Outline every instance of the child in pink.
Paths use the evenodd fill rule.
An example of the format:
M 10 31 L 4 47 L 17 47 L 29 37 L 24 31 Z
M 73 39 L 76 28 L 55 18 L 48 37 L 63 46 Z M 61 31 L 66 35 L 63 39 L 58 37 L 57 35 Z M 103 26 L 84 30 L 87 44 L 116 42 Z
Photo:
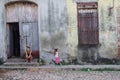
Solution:
M 58 51 L 58 49 L 54 49 L 55 59 L 55 63 L 58 64 L 59 62 Z

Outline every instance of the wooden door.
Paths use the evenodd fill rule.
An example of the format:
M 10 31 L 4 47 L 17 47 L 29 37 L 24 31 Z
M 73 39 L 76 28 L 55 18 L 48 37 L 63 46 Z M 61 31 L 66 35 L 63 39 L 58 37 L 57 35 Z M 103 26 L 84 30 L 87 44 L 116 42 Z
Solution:
M 79 45 L 88 44 L 98 44 L 99 43 L 98 36 L 99 38 L 98 33 L 98 14 L 97 7 L 97 3 L 79 3 L 78 6 L 78 31 Z
M 34 57 L 39 57 L 39 46 L 38 33 L 38 27 L 37 23 L 32 22 L 34 23 L 30 22 L 28 23 L 26 22 L 24 23 L 20 23 L 20 28 L 19 26 L 20 30 L 20 47 L 21 57 L 24 57 L 25 55 L 26 46 L 29 46 L 32 51 L 33 58 Z

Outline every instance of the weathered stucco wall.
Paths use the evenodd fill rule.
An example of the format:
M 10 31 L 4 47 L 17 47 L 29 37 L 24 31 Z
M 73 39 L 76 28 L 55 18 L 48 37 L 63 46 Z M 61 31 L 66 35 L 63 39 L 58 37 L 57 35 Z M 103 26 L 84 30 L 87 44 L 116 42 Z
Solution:
M 77 53 L 78 49 L 77 51 L 78 41 L 78 33 L 77 20 L 77 6 L 75 2 L 72 1 L 74 0 L 67 0 L 67 7 L 68 21 L 68 40 L 67 38 L 68 46 L 68 51 L 71 56 L 77 56 Z
M 59 55 L 63 56 L 61 55 L 65 55 L 66 52 L 67 54 L 67 49 L 66 51 L 67 45 L 67 38 L 68 34 L 67 27 L 67 15 L 66 0 L 40 0 L 40 17 L 39 15 L 40 23 L 40 33 L 39 33 L 41 49 L 40 57 L 49 62 L 53 60 L 51 59 L 54 59 L 53 51 L 56 47 L 57 49 L 58 47 Z
M 67 0 L 67 4 L 68 18 L 68 49 L 69 47 L 68 51 L 71 55 L 72 56 L 76 57 L 77 58 L 79 63 L 81 63 L 81 59 L 83 61 L 87 61 L 94 60 L 98 55 L 98 46 L 90 47 L 92 46 L 85 46 L 79 47 L 78 44 L 78 27 L 77 12 L 77 3 L 80 2 L 94 2 L 95 1 L 96 3 L 97 0 Z
M 117 49 L 118 44 L 117 39 L 117 32 L 116 19 L 115 15 L 116 17 L 116 6 L 120 5 L 119 4 L 118 0 L 114 0 L 115 6 L 112 10 L 111 14 L 109 14 L 109 8 L 113 6 L 113 0 L 67 0 L 67 4 L 68 18 L 68 44 L 70 45 L 69 48 L 69 53 L 73 55 L 77 55 L 79 62 L 81 62 L 81 60 L 85 61 L 89 60 L 87 61 L 97 60 L 99 58 L 110 58 L 108 59 L 116 58 L 118 51 L 118 47 Z M 78 28 L 77 23 L 77 8 L 76 3 L 78 2 L 98 2 L 98 7 L 99 25 L 98 23 L 99 27 L 99 44 L 97 46 L 91 47 L 92 46 L 77 47 L 78 45 L 78 31 L 77 26 Z
M 50 50 L 55 48 L 59 48 L 63 50 L 66 44 L 67 30 L 67 21 L 66 8 L 66 4 L 65 0 L 46 0 L 44 1 L 40 1 L 40 22 L 41 32 L 40 30 L 41 34 L 40 32 L 41 40 L 40 38 L 41 42 L 41 49 L 44 50 Z
M 116 21 L 117 31 L 118 43 L 118 57 L 120 60 L 120 4 L 119 0 L 116 0 L 115 3 L 114 8 L 115 6 L 115 12 L 116 16 L 115 14 Z
M 4 25 L 5 27 L 4 22 L 4 15 L 5 17 L 4 12 L 4 3 L 3 5 L 4 1 L 5 0 L 0 0 L 0 6 L 1 4 L 0 11 L 0 64 L 6 61 L 6 56 L 7 58 L 6 54 L 5 43 L 5 35 L 4 37 L 5 33 L 5 29 Z
M 116 58 L 118 52 L 116 51 L 118 51 L 117 48 L 118 44 L 117 46 L 117 30 L 115 15 L 116 15 L 115 10 L 116 7 L 113 8 L 111 14 L 110 13 L 109 8 L 113 7 L 113 0 L 105 0 L 107 1 L 101 0 L 99 0 L 98 4 L 99 2 L 99 36 L 100 46 L 99 53 L 101 57 L 110 58 Z M 118 0 L 114 0 L 115 2 L 115 6 L 116 5 L 119 5 L 116 3 L 120 3 L 118 2 L 115 1 L 118 1 Z
M 34 2 L 38 4 L 38 20 L 39 38 L 39 43 L 40 57 L 42 55 L 46 57 L 46 59 L 50 58 L 51 52 L 52 52 L 54 48 L 58 48 L 59 52 L 65 54 L 63 53 L 68 53 L 72 56 L 74 56 L 78 58 L 78 59 L 80 63 L 83 58 L 86 59 L 95 59 L 103 57 L 106 58 L 116 58 L 117 52 L 118 47 L 117 49 L 118 44 L 117 37 L 118 37 L 117 32 L 117 25 L 116 16 L 118 13 L 116 8 L 120 6 L 119 0 L 114 0 L 115 1 L 115 5 L 113 9 L 112 8 L 112 13 L 113 14 L 109 15 L 109 8 L 112 6 L 113 0 L 25 0 L 26 1 L 30 1 Z M 98 6 L 99 24 L 99 45 L 94 47 L 88 46 L 82 47 L 78 47 L 78 35 L 77 16 L 77 7 L 76 2 L 95 2 L 93 1 L 98 2 Z M 1 61 L 5 61 L 7 56 L 6 57 L 6 52 L 7 50 L 5 42 L 6 36 L 6 25 L 5 21 L 6 21 L 4 17 L 5 17 L 5 12 L 4 5 L 9 2 L 14 1 L 22 1 L 20 0 L 0 0 L 0 6 L 1 4 L 0 11 L 0 41 L 2 46 L 0 46 L 0 52 L 1 50 L 0 57 Z M 54 57 L 52 53 L 51 59 Z

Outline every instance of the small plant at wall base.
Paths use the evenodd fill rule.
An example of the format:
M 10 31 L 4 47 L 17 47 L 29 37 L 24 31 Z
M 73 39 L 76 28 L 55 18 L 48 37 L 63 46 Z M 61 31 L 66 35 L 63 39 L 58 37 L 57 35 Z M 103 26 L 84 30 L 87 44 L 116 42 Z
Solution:
M 114 59 L 103 58 L 101 58 L 97 60 L 98 64 L 117 64 L 118 62 L 118 60 L 113 58 Z
M 120 65 L 120 60 L 117 60 L 116 65 Z
M 45 65 L 45 60 L 41 58 L 40 57 L 39 64 L 41 65 Z

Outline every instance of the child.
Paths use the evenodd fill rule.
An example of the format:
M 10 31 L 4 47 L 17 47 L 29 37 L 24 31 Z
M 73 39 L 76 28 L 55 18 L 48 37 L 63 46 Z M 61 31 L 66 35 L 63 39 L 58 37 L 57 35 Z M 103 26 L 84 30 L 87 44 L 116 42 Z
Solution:
M 31 48 L 27 46 L 26 51 L 26 61 L 27 63 L 29 59 L 30 61 L 31 63 L 32 61 L 32 57 L 31 52 L 33 52 L 29 49 Z
M 55 61 L 56 64 L 59 64 L 59 60 L 58 53 L 58 49 L 54 49 Z

